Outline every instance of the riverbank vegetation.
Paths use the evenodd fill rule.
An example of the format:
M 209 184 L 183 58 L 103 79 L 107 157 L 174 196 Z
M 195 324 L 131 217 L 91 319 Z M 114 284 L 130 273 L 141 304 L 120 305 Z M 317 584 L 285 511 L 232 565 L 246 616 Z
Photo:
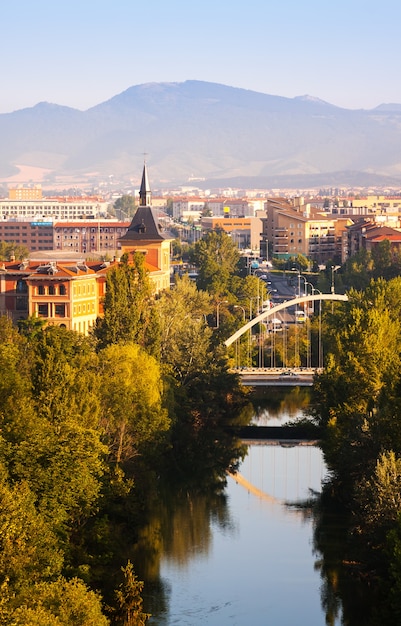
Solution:
M 148 617 L 142 607 L 142 584 L 135 575 L 134 546 L 146 521 L 148 504 L 157 497 L 159 484 L 171 476 L 186 488 L 190 484 L 206 491 L 224 488 L 227 467 L 234 469 L 244 453 L 241 443 L 233 438 L 227 427 L 249 419 L 248 400 L 237 378 L 229 372 L 227 357 L 207 319 L 213 315 L 213 294 L 198 290 L 188 278 L 180 279 L 172 290 L 154 298 L 140 256 L 132 266 L 124 262 L 108 273 L 104 315 L 89 338 L 58 327 L 47 327 L 33 317 L 15 328 L 7 318 L 0 318 L 0 567 L 0 623 L 5 626 L 134 625 L 145 624 Z
M 376 605 L 366 624 L 380 624 L 395 623 L 401 614 L 401 393 L 401 277 L 388 280 L 382 278 L 372 279 L 363 292 L 352 288 L 348 293 L 349 301 L 326 311 L 324 322 L 325 334 L 325 370 L 316 380 L 313 391 L 313 420 L 324 432 L 322 446 L 331 477 L 323 495 L 322 504 L 335 515 L 340 509 L 349 521 L 341 534 L 341 547 L 338 556 L 346 566 L 342 576 L 358 577 L 371 587 L 371 597 L 376 597 Z M 317 522 L 317 545 L 325 552 L 327 545 L 319 531 L 325 526 Z M 328 574 L 333 582 L 334 567 Z M 341 574 L 335 578 L 341 587 Z M 333 565 L 333 554 L 326 560 Z M 332 588 L 332 594 L 338 593 L 338 589 Z

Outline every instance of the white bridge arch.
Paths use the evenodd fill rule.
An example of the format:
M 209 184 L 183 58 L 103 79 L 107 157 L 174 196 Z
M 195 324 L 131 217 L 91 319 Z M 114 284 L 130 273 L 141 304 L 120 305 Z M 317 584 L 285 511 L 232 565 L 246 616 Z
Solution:
M 329 293 L 331 294 L 304 295 L 304 296 L 298 297 L 276 305 L 270 309 L 262 313 L 248 322 L 225 341 L 225 345 L 228 347 L 233 344 L 236 340 L 249 330 L 255 325 L 266 320 L 270 317 L 273 317 L 280 311 L 298 304 L 314 301 L 330 300 L 333 301 L 348 301 L 348 296 L 344 295 Z

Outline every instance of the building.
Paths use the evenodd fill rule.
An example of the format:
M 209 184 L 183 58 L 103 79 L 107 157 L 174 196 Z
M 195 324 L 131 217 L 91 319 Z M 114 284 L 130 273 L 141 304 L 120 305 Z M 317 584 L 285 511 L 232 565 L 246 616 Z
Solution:
M 15 188 L 9 189 L 9 199 L 12 200 L 28 201 L 35 200 L 42 200 L 42 190 L 41 185 L 33 185 L 29 186 L 19 185 Z
M 83 255 L 90 254 L 108 254 L 112 256 L 118 252 L 120 248 L 119 238 L 126 232 L 129 226 L 130 221 L 120 221 L 113 219 L 92 220 L 56 221 L 52 218 L 30 219 L 14 218 L 0 221 L 0 241 L 25 246 L 32 252 L 51 250 L 75 252 Z
M 394 252 L 399 252 L 401 245 L 401 232 L 390 227 L 376 223 L 374 219 L 365 218 L 361 218 L 347 228 L 343 235 L 343 254 L 342 263 L 364 249 L 370 252 L 382 241 L 387 240 L 390 242 L 391 248 Z
M 74 220 L 86 218 L 97 219 L 107 216 L 108 204 L 102 198 L 95 196 L 86 198 L 76 197 L 50 198 L 32 199 L 4 199 L 0 200 L 0 220 L 14 218 L 28 218 L 38 220 L 52 218 L 56 220 L 64 220 L 62 219 Z
M 338 216 L 327 214 L 323 211 L 315 209 L 308 203 L 304 203 L 302 198 L 295 198 L 291 200 L 284 198 L 269 198 L 266 203 L 266 217 L 262 218 L 262 232 L 261 253 L 278 258 L 287 259 L 301 254 L 310 259 L 319 263 L 324 263 L 329 260 L 342 257 L 342 234 L 346 227 L 352 223 L 351 218 L 346 216 Z
M 220 229 L 227 233 L 240 250 L 248 249 L 259 253 L 260 239 L 262 228 L 262 220 L 258 217 L 249 216 L 240 218 L 228 217 L 206 217 L 201 219 L 201 226 L 204 231 Z
M 30 251 L 47 250 L 52 250 L 54 246 L 54 224 L 52 219 L 30 219 L 32 220 L 13 218 L 15 219 L 0 220 L 0 241 L 3 242 L 24 246 Z
M 149 274 L 156 293 L 162 290 L 170 288 L 170 248 L 171 240 L 164 235 L 161 228 L 156 210 L 151 205 L 151 192 L 149 184 L 146 163 L 143 168 L 142 180 L 139 195 L 139 206 L 126 233 L 119 240 L 121 247 L 121 254 L 126 254 L 131 261 L 134 254 L 138 252 L 143 253 L 145 257 L 145 262 L 149 269 Z
M 73 261 L 68 262 L 44 261 L 13 261 L 0 263 L 0 315 L 7 315 L 15 323 L 32 315 L 46 320 L 49 325 L 55 325 L 82 333 L 87 334 L 102 311 L 102 300 L 107 271 L 116 263 Z
M 120 239 L 127 232 L 130 222 L 126 221 L 111 220 L 82 220 L 55 222 L 53 229 L 53 249 L 59 251 L 71 251 L 79 253 L 83 255 L 100 254 L 106 254 L 113 256 L 120 253 L 121 247 Z

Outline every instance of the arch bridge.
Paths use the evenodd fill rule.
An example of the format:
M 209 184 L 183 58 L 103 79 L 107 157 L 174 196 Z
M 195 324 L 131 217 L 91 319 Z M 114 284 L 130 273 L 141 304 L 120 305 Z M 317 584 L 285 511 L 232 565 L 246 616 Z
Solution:
M 302 385 L 307 386 L 312 385 L 314 374 L 318 371 L 322 369 L 322 360 L 320 357 L 318 367 L 311 367 L 310 362 L 305 368 L 298 367 L 294 368 L 288 367 L 275 368 L 272 363 L 272 367 L 245 367 L 237 368 L 241 376 L 243 384 L 253 386 L 259 386 L 278 385 L 289 386 Z M 312 302 L 333 301 L 348 301 L 348 296 L 334 293 L 324 294 L 317 294 L 300 296 L 276 305 L 258 315 L 245 324 L 225 341 L 225 345 L 229 347 L 247 333 L 251 336 L 252 328 L 258 324 L 268 322 L 270 318 L 275 318 L 280 311 L 303 304 Z M 319 323 L 319 355 L 321 351 L 321 328 Z M 251 354 L 251 345 L 249 345 L 249 350 Z

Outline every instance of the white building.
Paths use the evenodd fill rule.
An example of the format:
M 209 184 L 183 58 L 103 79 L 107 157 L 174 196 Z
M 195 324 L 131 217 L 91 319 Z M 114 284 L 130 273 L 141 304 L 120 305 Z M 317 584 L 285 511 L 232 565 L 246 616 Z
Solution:
M 107 214 L 108 203 L 97 198 L 87 198 L 49 199 L 44 198 L 40 200 L 22 200 L 8 199 L 0 200 L 0 219 L 19 218 L 35 218 L 39 219 L 48 218 L 53 218 L 56 220 L 75 220 L 85 218 L 100 218 Z

